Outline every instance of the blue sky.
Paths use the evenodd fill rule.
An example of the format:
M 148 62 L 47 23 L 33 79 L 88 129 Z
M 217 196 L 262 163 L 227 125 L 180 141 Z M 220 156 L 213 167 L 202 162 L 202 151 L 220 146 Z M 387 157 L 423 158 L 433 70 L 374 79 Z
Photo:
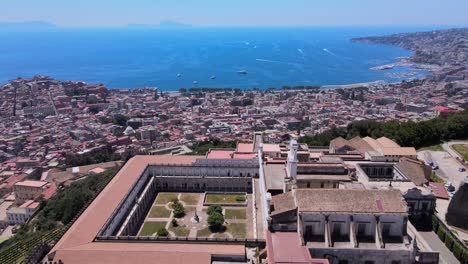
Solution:
M 202 26 L 303 26 L 308 25 L 323 26 L 346 25 L 468 25 L 468 0 L 310 0 L 181 0 L 81 0 L 77 1 L 59 0 L 0 0 L 1 13 L 0 21 L 16 22 L 36 20 L 47 21 L 63 26 L 117 26 L 133 23 L 155 24 L 162 20 L 170 20 Z

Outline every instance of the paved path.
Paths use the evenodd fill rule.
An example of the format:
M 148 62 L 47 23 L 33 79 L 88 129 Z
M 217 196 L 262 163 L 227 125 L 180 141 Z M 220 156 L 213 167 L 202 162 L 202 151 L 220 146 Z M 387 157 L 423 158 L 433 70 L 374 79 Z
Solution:
M 461 161 L 463 158 L 464 157 L 460 157 L 462 156 L 452 148 L 452 145 L 461 144 L 468 144 L 468 141 L 449 141 L 451 142 L 447 142 L 443 144 L 442 145 L 443 149 L 448 152 L 451 156 L 455 158 L 458 157 Z
M 460 263 L 439 238 L 434 232 L 421 232 L 420 230 L 419 234 L 426 240 L 428 246 L 434 251 L 440 252 L 439 261 L 439 263 L 446 264 L 455 264 Z
M 256 209 L 255 207 L 256 215 L 256 234 L 258 239 L 263 239 L 264 237 L 263 214 L 262 216 L 261 204 L 260 189 L 259 191 L 260 186 L 259 179 L 255 178 L 252 180 L 255 181 L 254 187 L 255 187 L 254 193 L 256 194 L 255 197 L 256 202 L 255 203 Z
M 200 194 L 198 202 L 195 209 L 198 213 L 202 212 L 203 208 L 204 196 Z M 198 227 L 194 227 L 190 229 L 190 233 L 189 233 L 188 237 L 192 238 L 196 238 L 197 236 L 198 229 L 202 229 L 202 227 L 196 228 Z

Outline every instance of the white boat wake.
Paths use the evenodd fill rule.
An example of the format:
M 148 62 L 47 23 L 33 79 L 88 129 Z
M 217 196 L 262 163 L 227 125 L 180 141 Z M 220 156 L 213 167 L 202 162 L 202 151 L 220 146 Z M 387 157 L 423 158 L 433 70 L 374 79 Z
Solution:
M 262 62 L 277 63 L 285 63 L 283 62 L 277 61 L 265 59 L 256 59 L 256 61 Z
M 324 48 L 323 51 L 330 54 L 334 56 L 338 56 L 337 55 L 330 51 L 326 48 Z

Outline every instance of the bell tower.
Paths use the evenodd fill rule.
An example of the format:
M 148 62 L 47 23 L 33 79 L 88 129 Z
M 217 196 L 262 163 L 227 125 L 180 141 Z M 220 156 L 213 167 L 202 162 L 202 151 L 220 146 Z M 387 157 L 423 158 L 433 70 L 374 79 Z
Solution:
M 287 177 L 290 178 L 296 178 L 297 172 L 297 165 L 298 161 L 297 157 L 298 145 L 297 141 L 292 139 L 290 142 L 288 155 L 287 162 Z

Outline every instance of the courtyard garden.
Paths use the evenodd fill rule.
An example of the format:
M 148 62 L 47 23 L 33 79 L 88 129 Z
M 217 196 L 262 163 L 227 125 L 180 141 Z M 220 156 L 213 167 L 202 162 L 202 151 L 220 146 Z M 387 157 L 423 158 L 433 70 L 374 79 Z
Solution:
M 247 199 L 246 194 L 214 194 L 192 193 L 162 192 L 157 194 L 153 205 L 149 211 L 139 232 L 139 236 L 158 236 L 181 237 L 237 238 L 245 238 L 249 236 L 248 223 L 252 221 L 247 212 Z M 204 205 L 203 201 L 208 204 Z

